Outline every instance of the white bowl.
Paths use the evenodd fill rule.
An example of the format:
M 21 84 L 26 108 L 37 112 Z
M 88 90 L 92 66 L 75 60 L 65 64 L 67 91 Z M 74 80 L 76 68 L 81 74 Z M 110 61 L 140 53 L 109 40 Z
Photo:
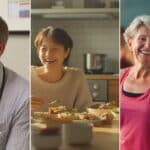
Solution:
M 37 149 L 54 149 L 58 148 L 61 144 L 61 135 L 43 135 L 37 134 L 33 132 L 32 133 L 32 146 Z
M 93 127 L 91 123 L 83 122 L 72 122 L 74 123 L 63 124 L 62 129 L 63 139 L 64 143 L 71 144 L 90 144 L 92 139 L 92 127 Z

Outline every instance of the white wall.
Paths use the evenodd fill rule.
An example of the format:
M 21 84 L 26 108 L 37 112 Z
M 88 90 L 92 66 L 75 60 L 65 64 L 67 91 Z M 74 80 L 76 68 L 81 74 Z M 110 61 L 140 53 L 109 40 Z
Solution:
M 30 39 L 29 35 L 10 35 L 9 38 L 5 51 L 1 59 L 1 60 L 5 65 L 6 66 L 10 68 L 28 80 L 29 80 L 30 60 L 30 42 L 29 44 Z

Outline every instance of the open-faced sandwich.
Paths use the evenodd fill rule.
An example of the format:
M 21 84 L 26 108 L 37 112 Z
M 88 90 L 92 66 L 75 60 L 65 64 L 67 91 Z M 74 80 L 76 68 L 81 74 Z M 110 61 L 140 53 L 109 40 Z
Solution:
M 80 112 L 76 109 L 70 109 L 70 110 L 66 108 L 66 107 L 62 105 L 56 106 L 52 106 L 48 108 L 48 112 L 35 112 L 34 114 L 34 118 L 41 118 L 45 121 L 50 122 L 64 123 L 68 123 L 74 121 L 84 121 L 97 122 L 111 124 L 114 119 L 116 116 L 114 112 L 112 110 L 117 107 L 108 103 L 105 104 L 95 105 L 94 107 L 90 107 L 86 109 L 88 110 L 84 112 Z
M 55 106 L 52 107 L 49 107 L 48 110 L 49 114 L 57 114 L 62 112 L 67 111 L 66 107 L 62 105 L 58 106 L 53 107 Z

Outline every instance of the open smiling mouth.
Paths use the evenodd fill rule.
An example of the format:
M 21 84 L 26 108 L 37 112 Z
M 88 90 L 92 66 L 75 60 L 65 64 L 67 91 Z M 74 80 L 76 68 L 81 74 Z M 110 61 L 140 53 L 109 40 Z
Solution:
M 145 55 L 150 55 L 150 50 L 141 50 L 140 48 L 139 52 Z
M 56 62 L 56 60 L 47 60 L 46 63 L 51 64 Z

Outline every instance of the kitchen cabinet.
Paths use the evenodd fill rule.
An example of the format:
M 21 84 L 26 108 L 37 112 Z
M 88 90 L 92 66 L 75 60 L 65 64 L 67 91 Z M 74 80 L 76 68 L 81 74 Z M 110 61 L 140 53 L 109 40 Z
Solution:
M 119 15 L 119 1 L 117 0 L 102 1 L 104 2 L 97 0 L 74 0 L 73 1 L 67 0 L 56 0 L 58 1 L 50 0 L 45 0 L 45 2 L 41 1 L 32 0 L 32 10 L 31 12 L 32 16 L 37 16 L 45 18 L 54 18 L 52 19 L 63 18 L 69 19 L 76 18 L 109 18 L 118 17 Z
M 32 16 L 37 16 L 45 18 L 50 18 L 55 19 L 60 18 L 58 19 L 63 18 L 69 19 L 76 18 L 109 18 L 107 19 L 111 18 L 115 18 L 118 17 L 119 11 L 119 9 L 117 8 L 68 8 L 56 9 L 58 8 L 54 9 L 46 9 L 48 8 L 42 9 L 44 8 L 40 9 L 36 8 L 37 9 L 32 9 L 32 13 L 31 11 Z
M 107 87 L 108 93 L 108 98 L 110 102 L 115 100 L 117 105 L 119 106 L 119 80 L 117 79 L 110 79 L 112 80 L 108 80 L 108 89 Z
M 105 101 L 106 102 L 110 102 L 115 101 L 116 104 L 119 105 L 119 76 L 117 74 L 113 75 L 104 74 L 98 75 L 94 75 L 86 74 L 86 79 L 89 80 L 93 80 L 91 81 L 95 80 L 96 82 L 94 83 L 103 82 L 103 81 L 107 82 L 107 87 L 105 89 L 107 91 L 105 91 L 107 95 L 107 99 L 103 100 L 100 99 L 99 102 Z M 104 92 L 104 91 L 102 93 L 103 96 Z M 102 88 L 104 89 L 104 87 L 100 87 Z M 99 90 L 101 90 L 100 88 Z M 100 97 L 101 99 L 101 96 Z

